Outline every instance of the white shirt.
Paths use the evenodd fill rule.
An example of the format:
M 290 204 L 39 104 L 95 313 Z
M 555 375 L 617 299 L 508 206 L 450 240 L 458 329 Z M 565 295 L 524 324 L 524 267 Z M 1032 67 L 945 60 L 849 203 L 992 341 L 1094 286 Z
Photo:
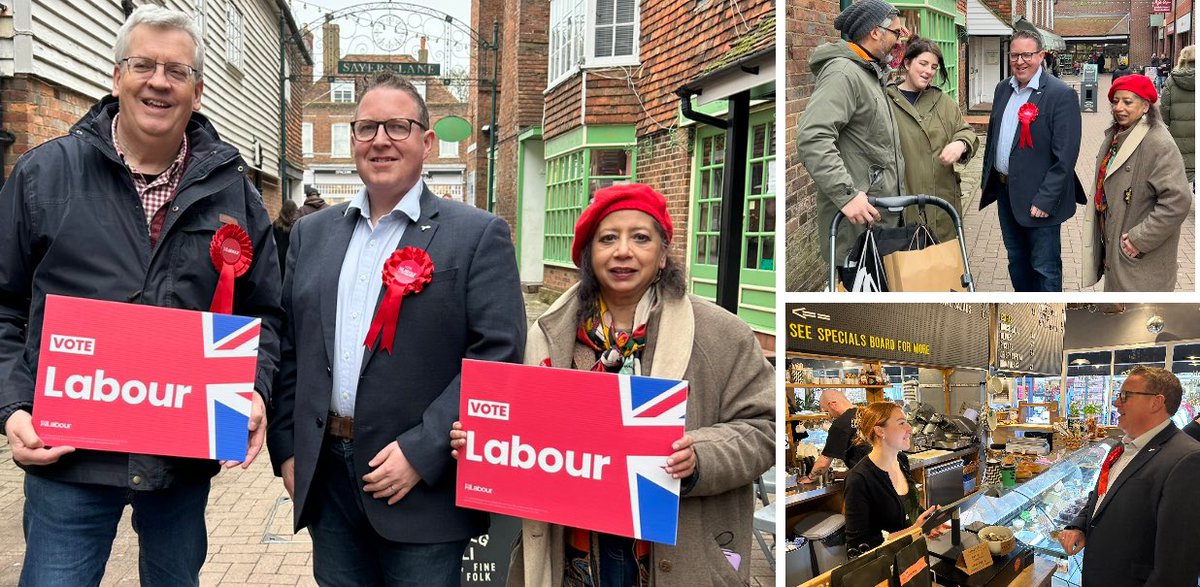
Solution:
M 359 217 L 345 254 L 339 278 L 337 301 L 334 364 L 332 371 L 332 392 L 331 411 L 341 416 L 354 416 L 358 381 L 365 352 L 364 342 L 382 290 L 382 272 L 384 264 L 397 247 L 406 227 L 420 218 L 420 197 L 425 190 L 423 180 L 419 181 L 404 195 L 390 213 L 382 217 L 376 225 L 371 222 L 370 202 L 364 186 L 345 211 L 346 215 L 357 213 Z
M 1136 438 L 1131 438 L 1126 435 L 1121 439 L 1125 447 L 1124 452 L 1110 468 L 1108 478 L 1109 482 L 1106 493 L 1098 498 L 1093 515 L 1097 511 L 1104 498 L 1110 495 L 1120 475 L 1137 454 L 1156 436 L 1172 423 L 1169 418 Z

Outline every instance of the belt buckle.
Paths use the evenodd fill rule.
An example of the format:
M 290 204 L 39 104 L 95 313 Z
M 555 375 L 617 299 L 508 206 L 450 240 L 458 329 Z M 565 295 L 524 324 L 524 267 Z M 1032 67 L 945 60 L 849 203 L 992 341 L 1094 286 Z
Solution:
M 326 432 L 331 436 L 348 441 L 353 439 L 353 417 L 340 416 L 330 412 L 327 418 Z

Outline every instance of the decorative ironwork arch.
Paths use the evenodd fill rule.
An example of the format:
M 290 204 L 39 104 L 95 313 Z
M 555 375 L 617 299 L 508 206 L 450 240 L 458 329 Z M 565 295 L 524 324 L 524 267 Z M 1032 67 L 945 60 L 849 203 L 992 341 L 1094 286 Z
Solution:
M 318 34 L 325 23 L 339 24 L 339 59 L 345 54 L 386 55 L 404 54 L 419 55 L 417 48 L 426 48 L 430 61 L 445 64 L 438 77 L 451 93 L 466 102 L 473 86 L 484 86 L 490 89 L 491 96 L 490 123 L 484 130 L 488 136 L 487 207 L 492 212 L 495 206 L 494 186 L 497 127 L 497 102 L 499 69 L 499 21 L 493 20 L 490 40 L 461 20 L 440 10 L 417 4 L 390 1 L 386 2 L 365 2 L 330 12 L 302 26 L 300 30 L 313 33 L 313 55 L 323 55 L 323 35 Z M 486 63 L 483 52 L 491 52 L 491 68 L 485 74 L 481 69 L 479 78 L 472 77 L 470 66 L 473 50 L 478 63 Z M 337 77 L 338 73 L 324 72 L 324 60 L 313 60 L 319 62 L 322 77 Z M 342 23 L 355 25 L 349 32 L 340 30 Z M 421 47 L 426 41 L 433 47 Z M 461 58 L 465 65 L 456 65 Z

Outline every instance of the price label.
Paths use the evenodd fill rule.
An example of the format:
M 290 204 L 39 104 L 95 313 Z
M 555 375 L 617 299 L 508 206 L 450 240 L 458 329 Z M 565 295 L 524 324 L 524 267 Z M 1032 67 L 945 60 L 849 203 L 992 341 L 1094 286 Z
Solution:
M 956 565 L 958 568 L 968 575 L 972 575 L 992 565 L 992 558 L 987 543 L 982 542 L 963 551 L 958 558 Z

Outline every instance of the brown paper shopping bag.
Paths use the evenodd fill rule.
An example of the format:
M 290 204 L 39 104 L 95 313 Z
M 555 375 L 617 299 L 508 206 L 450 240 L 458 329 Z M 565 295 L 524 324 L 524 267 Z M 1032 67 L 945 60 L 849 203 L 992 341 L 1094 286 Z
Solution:
M 962 282 L 964 267 L 958 240 L 954 238 L 944 243 L 934 244 L 918 250 L 898 251 L 885 256 L 883 260 L 887 281 L 890 291 L 928 292 L 955 291 L 967 291 Z

